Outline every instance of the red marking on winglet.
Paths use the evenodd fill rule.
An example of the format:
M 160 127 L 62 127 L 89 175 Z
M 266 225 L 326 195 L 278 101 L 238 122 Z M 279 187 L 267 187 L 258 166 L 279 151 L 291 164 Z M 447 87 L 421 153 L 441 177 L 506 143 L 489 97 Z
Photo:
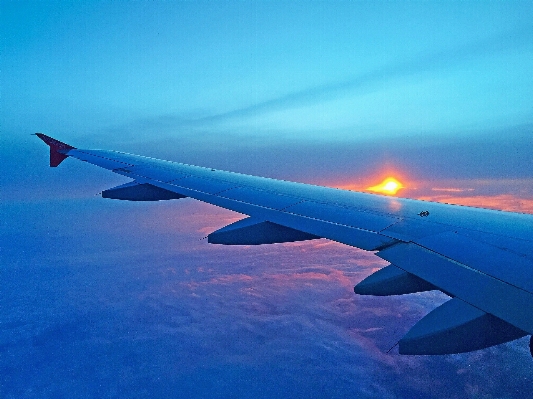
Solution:
M 68 151 L 76 148 L 41 133 L 36 133 L 36 135 L 50 147 L 50 167 L 57 167 L 62 161 L 68 157 L 66 154 Z

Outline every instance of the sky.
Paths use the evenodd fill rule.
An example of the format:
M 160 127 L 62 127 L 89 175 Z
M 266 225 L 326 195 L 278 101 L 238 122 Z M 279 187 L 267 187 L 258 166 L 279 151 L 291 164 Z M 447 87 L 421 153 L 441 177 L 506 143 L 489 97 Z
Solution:
M 404 357 L 389 349 L 425 314 L 447 299 L 437 292 L 390 298 L 355 297 L 352 286 L 386 263 L 369 253 L 324 240 L 250 248 L 210 246 L 201 238 L 241 216 L 187 199 L 153 204 L 136 204 L 102 199 L 97 193 L 126 181 L 121 177 L 68 158 L 58 169 L 48 168 L 48 149 L 30 133 L 43 132 L 79 148 L 112 149 L 221 169 L 362 191 L 391 175 L 403 183 L 400 196 L 533 213 L 533 26 L 531 1 L 441 2 L 347 1 L 226 1 L 222 2 L 118 1 L 1 1 L 0 6 L 1 53 L 0 150 L 0 253 L 2 288 L 0 298 L 0 396 L 8 398 L 113 397 L 243 397 L 480 398 L 523 397 L 533 374 L 526 339 L 471 354 L 429 357 Z

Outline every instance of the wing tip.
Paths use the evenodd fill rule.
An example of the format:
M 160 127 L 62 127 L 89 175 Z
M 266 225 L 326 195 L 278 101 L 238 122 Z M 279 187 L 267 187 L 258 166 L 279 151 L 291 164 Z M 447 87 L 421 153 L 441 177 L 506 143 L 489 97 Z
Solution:
M 50 147 L 50 167 L 57 167 L 62 161 L 68 157 L 67 152 L 76 148 L 70 145 L 55 139 L 42 133 L 37 132 L 33 134 L 39 138 L 46 144 Z

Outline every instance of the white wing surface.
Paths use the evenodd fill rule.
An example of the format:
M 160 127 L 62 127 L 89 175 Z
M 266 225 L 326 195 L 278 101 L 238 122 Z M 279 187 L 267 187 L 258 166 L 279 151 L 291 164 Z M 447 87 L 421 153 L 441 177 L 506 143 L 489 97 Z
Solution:
M 252 176 L 111 151 L 77 149 L 38 132 L 39 137 L 50 146 L 50 166 L 57 166 L 67 157 L 79 159 L 131 178 L 130 183 L 104 191 L 102 197 L 134 201 L 155 201 L 189 197 L 241 213 L 249 216 L 208 235 L 208 242 L 229 245 L 255 245 L 325 238 L 370 251 L 391 263 L 355 286 L 355 293 L 369 295 L 396 295 L 431 290 L 441 290 L 452 298 L 419 321 L 398 343 L 401 354 L 447 354 L 471 351 L 510 341 L 533 333 L 533 215 L 522 214 L 375 195 Z

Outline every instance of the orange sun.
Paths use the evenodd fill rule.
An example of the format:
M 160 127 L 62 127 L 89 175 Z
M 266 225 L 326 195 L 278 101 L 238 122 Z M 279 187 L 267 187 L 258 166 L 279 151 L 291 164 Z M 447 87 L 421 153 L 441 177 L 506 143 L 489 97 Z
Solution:
M 403 184 L 394 178 L 388 176 L 384 181 L 377 185 L 369 187 L 366 190 L 388 195 L 395 195 L 399 189 L 404 188 Z

